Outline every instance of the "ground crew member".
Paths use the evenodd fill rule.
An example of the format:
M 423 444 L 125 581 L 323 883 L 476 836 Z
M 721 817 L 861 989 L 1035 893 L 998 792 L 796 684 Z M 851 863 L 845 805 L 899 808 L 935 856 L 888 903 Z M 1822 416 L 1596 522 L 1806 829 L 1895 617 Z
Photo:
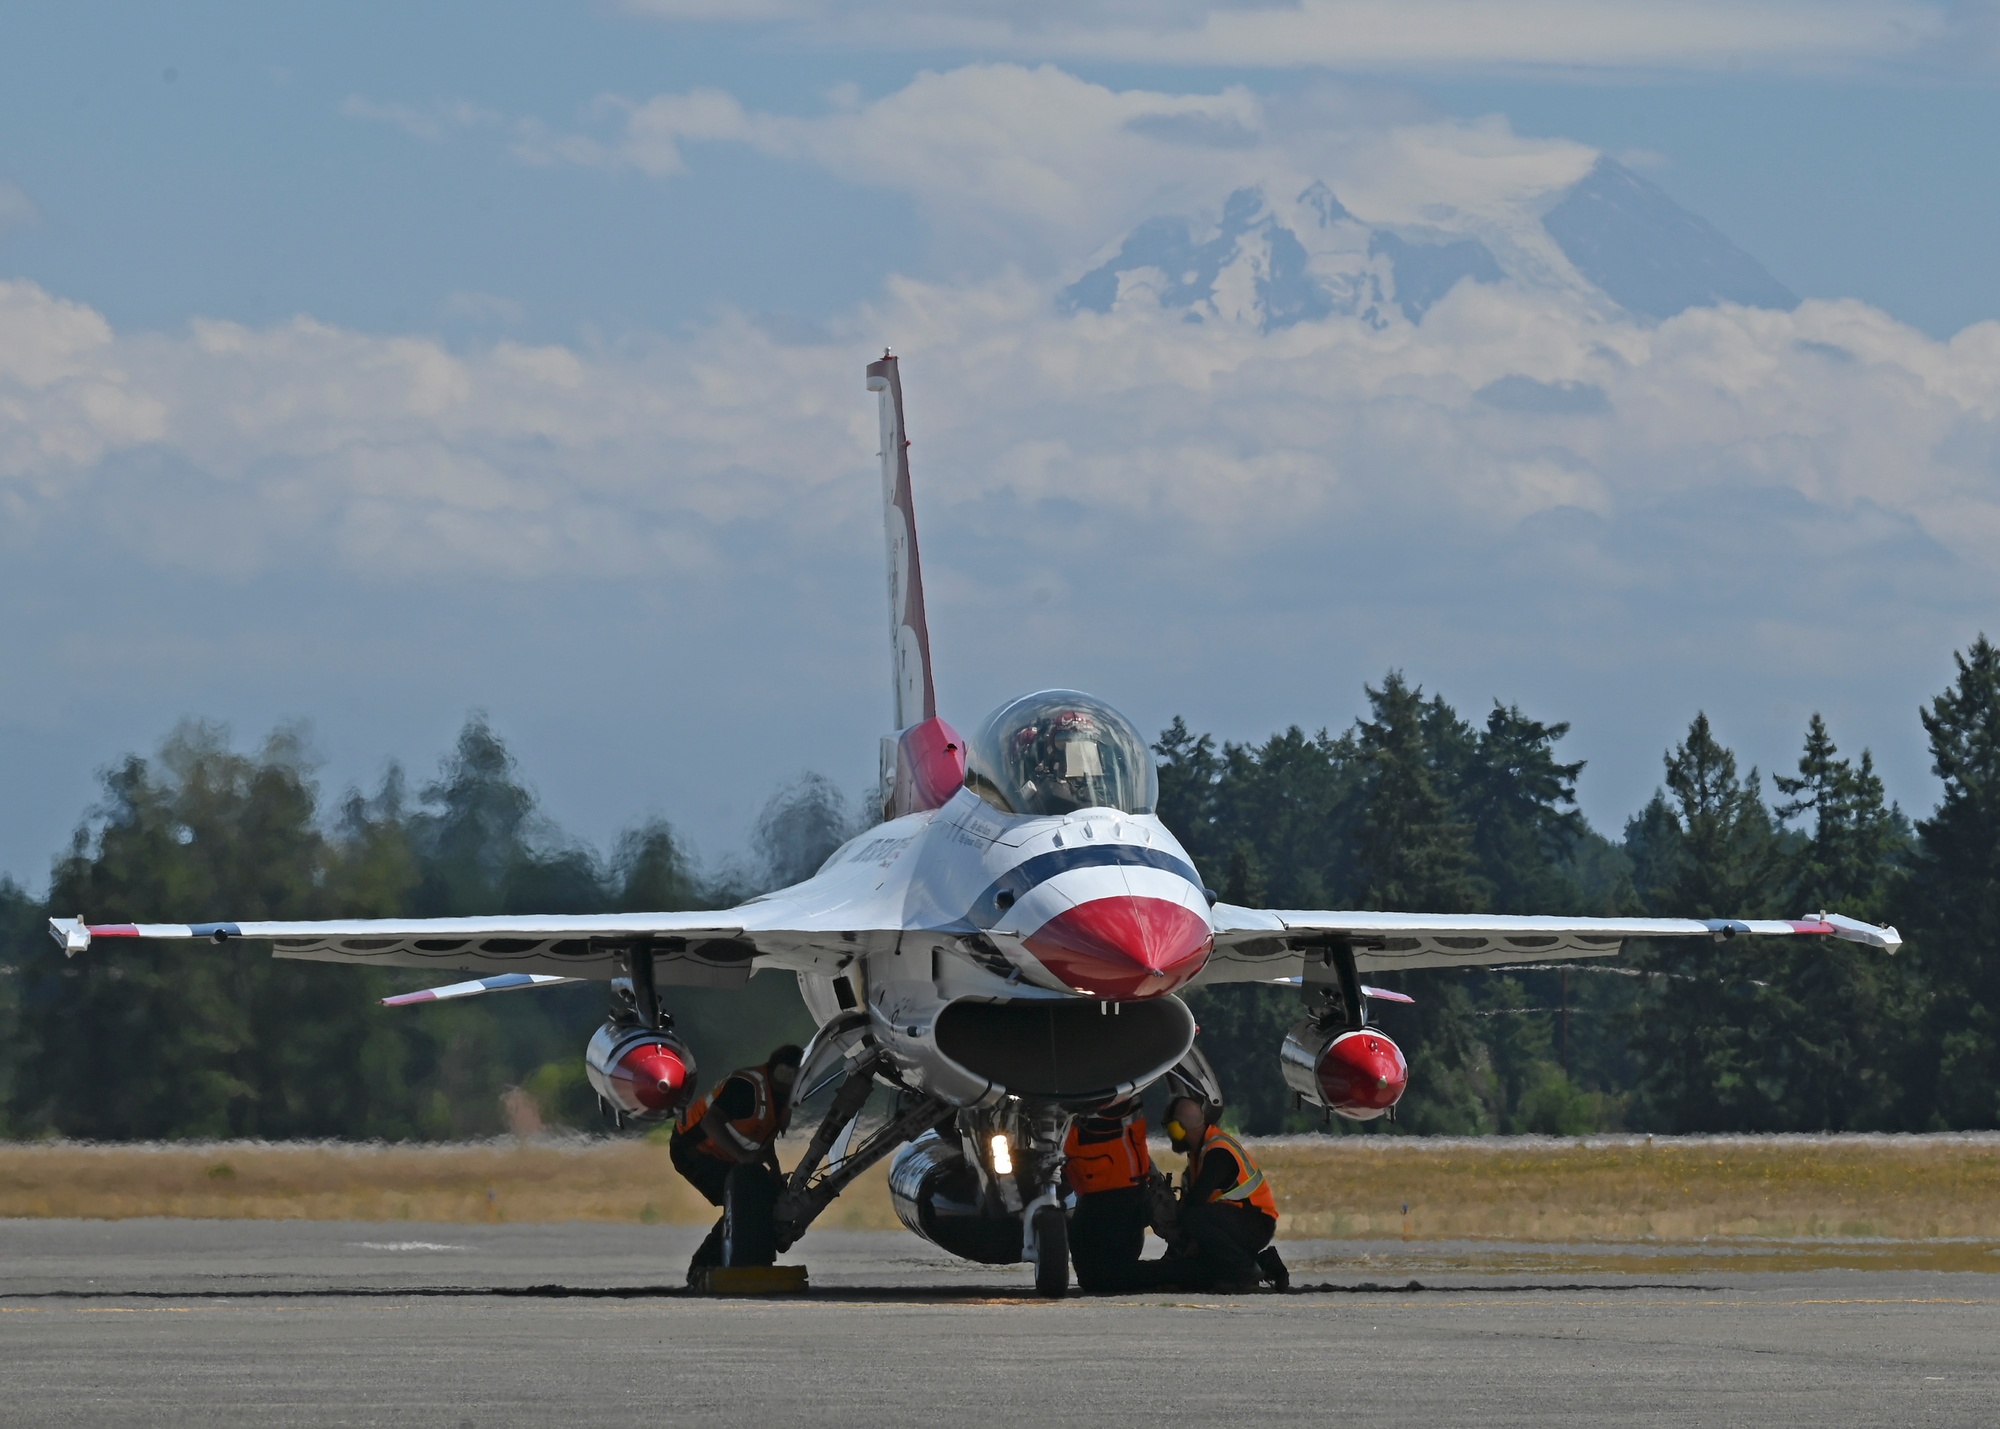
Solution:
M 1113 1292 L 1133 1288 L 1144 1245 L 1147 1217 L 1143 1185 L 1153 1168 L 1147 1144 L 1147 1124 L 1137 1098 L 1126 1098 L 1075 1118 L 1064 1143 L 1066 1180 L 1077 1198 L 1067 1234 L 1079 1287 L 1086 1292 Z
M 682 1112 L 671 1140 L 670 1155 L 675 1168 L 711 1203 L 725 1212 L 691 1260 L 688 1271 L 690 1283 L 704 1266 L 773 1265 L 777 1252 L 773 1213 L 783 1183 L 774 1143 L 790 1122 L 792 1092 L 802 1054 L 800 1047 L 788 1044 L 775 1049 L 763 1065 L 738 1070 Z
M 1278 1222 L 1275 1198 L 1255 1160 L 1236 1137 L 1215 1124 L 1221 1110 L 1185 1096 L 1169 1101 L 1165 1125 L 1175 1149 L 1189 1157 L 1179 1200 L 1171 1204 L 1167 1225 L 1158 1226 L 1170 1247 L 1167 1257 L 1140 1266 L 1140 1279 L 1146 1284 L 1168 1284 L 1194 1289 L 1229 1291 L 1253 1290 L 1265 1279 L 1282 1289 L 1289 1283 L 1288 1273 L 1271 1242 Z

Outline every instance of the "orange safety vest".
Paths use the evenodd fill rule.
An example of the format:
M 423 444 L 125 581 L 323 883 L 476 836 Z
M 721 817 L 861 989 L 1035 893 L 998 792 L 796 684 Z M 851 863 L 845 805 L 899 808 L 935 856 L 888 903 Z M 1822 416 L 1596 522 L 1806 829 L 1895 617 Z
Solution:
M 1072 1124 L 1064 1142 L 1065 1168 L 1070 1185 L 1079 1195 L 1138 1186 L 1152 1168 L 1147 1142 L 1147 1128 L 1143 1113 L 1135 1108 L 1123 1118 L 1082 1117 Z
M 789 1104 L 777 1094 L 767 1065 L 738 1070 L 682 1111 L 678 1124 L 680 1131 L 689 1132 L 701 1125 L 713 1102 L 731 1079 L 742 1078 L 753 1086 L 756 1098 L 755 1106 L 749 1115 L 724 1122 L 721 1129 L 729 1144 L 717 1146 L 712 1135 L 697 1148 L 720 1159 L 733 1162 L 757 1160 L 789 1121 Z
M 1212 1192 L 1209 1197 L 1210 1202 L 1225 1202 L 1246 1205 L 1276 1220 L 1278 1215 L 1275 1198 L 1260 1168 L 1238 1140 L 1220 1127 L 1208 1126 L 1199 1152 L 1204 1156 L 1211 1145 L 1220 1144 L 1234 1157 L 1238 1168 L 1238 1181 L 1232 1188 Z M 1196 1173 L 1200 1156 L 1190 1160 L 1189 1174 L 1192 1178 Z

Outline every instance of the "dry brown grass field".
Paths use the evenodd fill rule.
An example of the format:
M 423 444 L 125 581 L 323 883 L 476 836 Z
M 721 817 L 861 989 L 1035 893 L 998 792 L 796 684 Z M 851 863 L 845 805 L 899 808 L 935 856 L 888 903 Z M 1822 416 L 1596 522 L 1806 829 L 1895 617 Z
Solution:
M 1283 1237 L 1341 1240 L 1502 1241 L 1514 1243 L 1768 1241 L 2000 1242 L 2000 1136 L 1417 1140 L 1359 1136 L 1279 1138 L 1256 1143 L 1284 1213 Z M 447 1222 L 704 1221 L 714 1214 L 672 1169 L 662 1141 L 575 1138 L 431 1146 L 224 1143 L 127 1146 L 39 1143 L 0 1144 L 0 1216 L 110 1218 L 142 1216 Z M 837 1202 L 822 1223 L 847 1229 L 893 1227 L 880 1167 Z M 1160 1163 L 1173 1169 L 1179 1160 L 1159 1146 Z

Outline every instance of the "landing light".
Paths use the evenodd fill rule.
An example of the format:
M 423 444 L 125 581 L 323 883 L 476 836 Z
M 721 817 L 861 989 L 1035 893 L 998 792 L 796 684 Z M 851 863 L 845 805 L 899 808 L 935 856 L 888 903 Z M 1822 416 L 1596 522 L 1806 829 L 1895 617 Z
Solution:
M 991 1139 L 991 1161 L 994 1174 L 1001 1176 L 1007 1176 L 1013 1173 L 1013 1166 L 1008 1139 L 1004 1133 L 996 1133 Z

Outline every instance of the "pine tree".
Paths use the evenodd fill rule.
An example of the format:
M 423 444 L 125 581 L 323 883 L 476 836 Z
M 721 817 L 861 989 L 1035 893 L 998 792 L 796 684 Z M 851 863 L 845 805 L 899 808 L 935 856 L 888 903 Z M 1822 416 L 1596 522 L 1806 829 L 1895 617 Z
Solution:
M 1222 771 L 1213 739 L 1209 734 L 1194 735 L 1177 714 L 1154 746 L 1159 787 L 1156 814 L 1176 835 L 1200 867 L 1217 857 L 1217 785 Z
M 762 876 L 768 888 L 785 887 L 811 877 L 850 833 L 852 822 L 839 788 L 827 777 L 809 772 L 772 795 L 762 810 L 753 833 L 753 846 L 762 863 Z
M 1554 756 L 1554 745 L 1570 731 L 1568 723 L 1544 724 L 1527 718 L 1518 708 L 1496 703 L 1464 769 L 1461 808 L 1473 831 L 1473 848 L 1479 874 L 1492 889 L 1491 910 L 1518 914 L 1579 912 L 1582 896 L 1569 869 L 1586 827 L 1576 808 L 1576 783 L 1584 762 L 1561 763 Z
M 1457 717 L 1392 671 L 1379 689 L 1366 688 L 1373 718 L 1357 723 L 1355 738 L 1362 781 L 1361 812 L 1357 837 L 1357 906 L 1375 909 L 1451 913 L 1477 911 L 1490 891 L 1473 871 L 1472 826 L 1459 815 L 1457 778 L 1472 744 Z M 1489 1053 L 1477 1033 L 1471 994 L 1462 976 L 1414 973 L 1398 980 L 1418 1001 L 1386 1019 L 1385 1029 L 1401 1043 L 1413 1066 L 1421 1065 L 1398 1116 L 1418 1133 L 1469 1133 L 1495 1129 L 1495 1097 Z
M 1638 1111 L 1644 1123 L 1675 1131 L 1748 1131 L 1769 1126 L 1783 1094 L 1783 1074 L 1766 1063 L 1781 1028 L 1781 1009 L 1759 984 L 1770 970 L 1770 956 L 1745 942 L 1680 939 L 1658 942 L 1638 955 L 1650 977 L 1631 1029 L 1631 1044 L 1641 1066 Z M 1639 890 L 1650 911 L 1663 916 L 1738 919 L 1772 916 L 1780 875 L 1777 836 L 1756 769 L 1739 779 L 1735 756 L 1716 740 L 1705 713 L 1696 715 L 1686 739 L 1666 755 L 1666 790 L 1634 824 L 1634 864 L 1653 881 Z
M 1437 710 L 1425 705 L 1420 691 L 1392 670 L 1380 690 L 1367 688 L 1373 719 L 1358 723 L 1357 737 L 1364 791 L 1358 846 L 1359 900 L 1367 907 L 1392 911 L 1455 913 L 1475 910 L 1485 892 L 1473 872 L 1472 828 L 1455 811 L 1452 787 L 1444 787 L 1427 729 L 1437 731 Z
M 1892 1062 L 1908 1004 L 1901 980 L 1885 955 L 1844 941 L 1792 940 L 1771 952 L 1771 1001 L 1781 1004 L 1778 1038 L 1784 1048 L 1780 1061 L 1789 1073 L 1772 1130 L 1839 1130 L 1882 1126 L 1892 1118 L 1901 1085 Z M 1788 801 L 1774 811 L 1780 820 L 1809 819 L 1805 835 L 1781 860 L 1792 909 L 1802 915 L 1827 909 L 1869 921 L 1884 921 L 1892 884 L 1909 837 L 1899 812 L 1887 805 L 1869 753 L 1864 750 L 1858 766 L 1841 757 L 1822 718 L 1813 714 L 1795 777 L 1773 779 Z
M 1920 1056 L 1905 1069 L 1912 1091 L 1905 1113 L 1948 1128 L 1985 1128 L 2000 1124 L 2000 652 L 1982 634 L 1967 651 L 1956 656 L 1957 678 L 1921 715 L 1944 796 L 1934 814 L 1916 825 L 1917 845 L 1906 903 L 1913 971 L 1925 984 Z

